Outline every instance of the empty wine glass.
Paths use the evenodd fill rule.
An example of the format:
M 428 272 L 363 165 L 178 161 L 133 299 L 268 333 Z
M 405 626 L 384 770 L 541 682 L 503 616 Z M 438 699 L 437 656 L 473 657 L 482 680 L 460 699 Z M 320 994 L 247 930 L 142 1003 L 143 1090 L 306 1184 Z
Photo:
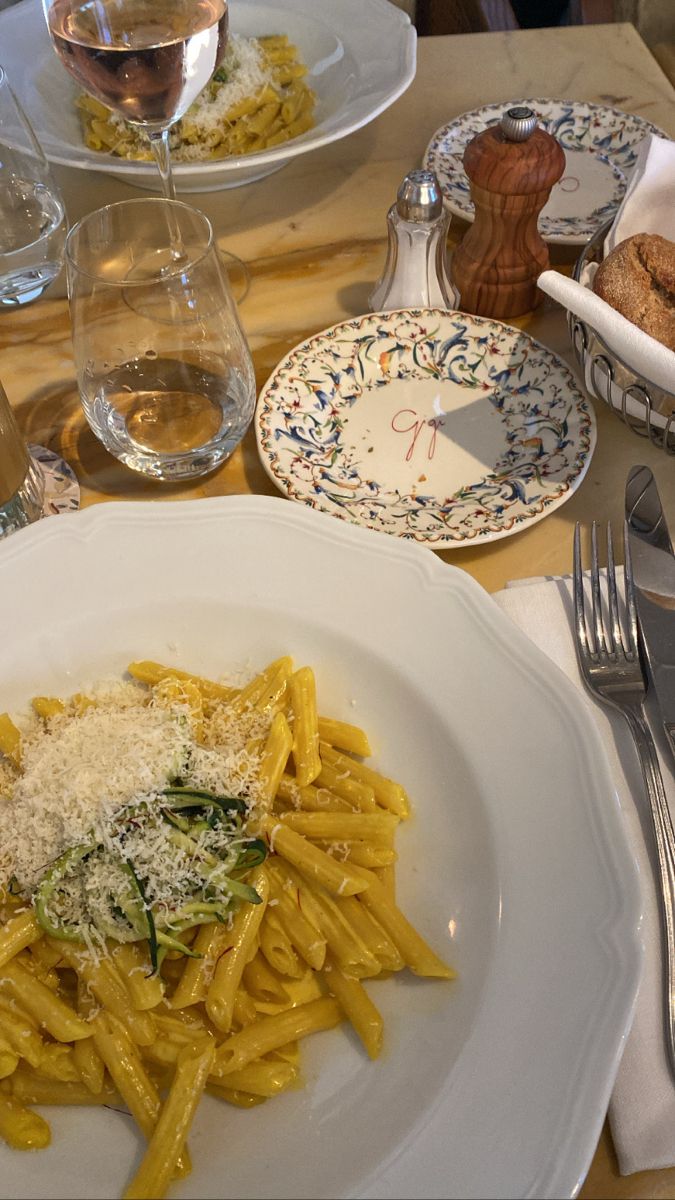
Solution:
M 102 103 L 147 134 L 159 169 L 165 197 L 175 197 L 171 168 L 168 129 L 181 118 L 214 74 L 226 50 L 228 23 L 227 0 L 42 0 L 52 43 L 63 64 L 82 87 Z
M 64 205 L 47 163 L 28 120 L 13 94 L 4 70 L 0 66 L 0 307 L 16 307 L 38 299 L 61 271 L 66 228 Z
M 127 466 L 163 481 L 196 478 L 214 469 L 234 451 L 250 422 L 255 404 L 255 379 L 251 358 L 207 217 L 181 202 L 146 197 L 110 205 L 87 216 L 70 231 L 66 244 L 66 261 L 74 346 L 80 394 L 87 421 L 104 446 Z M 180 261 L 174 256 L 174 237 L 177 230 L 182 249 Z

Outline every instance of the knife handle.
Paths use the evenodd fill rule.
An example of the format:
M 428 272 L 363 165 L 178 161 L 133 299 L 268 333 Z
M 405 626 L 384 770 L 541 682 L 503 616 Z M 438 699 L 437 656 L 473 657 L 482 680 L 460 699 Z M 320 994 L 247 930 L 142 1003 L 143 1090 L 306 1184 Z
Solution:
M 666 1022 L 666 1039 L 671 1068 L 675 1073 L 675 834 L 664 788 L 661 770 L 654 742 L 641 708 L 627 707 L 622 709 L 632 731 L 639 757 L 650 805 L 658 856 L 660 883 L 660 903 L 665 942 Z

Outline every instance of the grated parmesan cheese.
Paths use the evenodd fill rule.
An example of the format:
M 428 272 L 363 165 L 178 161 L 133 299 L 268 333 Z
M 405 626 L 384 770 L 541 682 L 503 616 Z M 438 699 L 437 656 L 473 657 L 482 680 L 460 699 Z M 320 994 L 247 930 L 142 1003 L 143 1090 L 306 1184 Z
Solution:
M 5 797 L 0 805 L 0 888 L 15 884 L 24 897 L 38 904 L 46 922 L 76 930 L 94 961 L 106 952 L 106 939 L 138 940 L 140 908 L 152 913 L 157 933 L 180 934 L 192 917 L 209 911 L 230 924 L 233 898 L 244 884 L 232 875 L 253 839 L 245 830 L 265 792 L 260 780 L 261 755 L 272 717 L 251 707 L 240 713 L 220 702 L 207 702 L 197 720 L 188 700 L 116 680 L 95 687 L 46 721 L 31 713 L 22 714 L 22 771 L 4 770 L 0 781 Z M 245 811 L 206 814 L 192 822 L 167 811 L 166 786 L 179 786 L 244 801 Z M 59 863 L 53 879 L 44 877 L 53 863 Z
M 207 134 L 221 127 L 231 109 L 242 101 L 257 94 L 261 89 L 272 81 L 273 76 L 269 67 L 265 67 L 261 49 L 257 40 L 234 35 L 229 38 L 228 45 L 220 70 L 228 75 L 227 81 L 220 85 L 212 97 L 208 87 L 197 97 L 189 111 L 189 121 L 201 134 Z
M 145 706 L 131 706 L 117 710 L 93 706 L 79 716 L 59 716 L 50 721 L 49 734 L 35 735 L 24 742 L 22 772 L 16 779 L 10 799 L 0 807 L 0 845 L 3 849 L 2 874 L 14 874 L 21 888 L 29 891 L 50 863 L 68 848 L 91 838 L 92 832 L 99 835 L 106 818 L 136 797 L 157 793 L 184 768 L 191 738 L 183 714 Z

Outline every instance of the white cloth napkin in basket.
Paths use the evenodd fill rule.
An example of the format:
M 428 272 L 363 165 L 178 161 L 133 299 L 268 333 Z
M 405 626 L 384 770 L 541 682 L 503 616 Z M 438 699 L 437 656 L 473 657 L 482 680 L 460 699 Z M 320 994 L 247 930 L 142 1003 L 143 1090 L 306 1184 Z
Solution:
M 546 270 L 538 277 L 538 287 L 591 326 L 613 352 L 636 372 L 667 393 L 675 392 L 675 354 L 621 315 L 590 289 L 597 264 L 591 264 L 582 282 L 577 282 L 554 270 Z M 675 142 L 649 134 L 640 144 L 636 165 L 621 206 L 605 241 L 605 255 L 621 241 L 637 233 L 657 233 L 675 242 Z
M 664 1033 L 660 914 L 655 884 L 650 821 L 639 765 L 626 721 L 592 699 L 585 689 L 578 671 L 573 636 L 572 581 L 567 579 L 517 581 L 493 597 L 498 604 L 579 688 L 579 702 L 585 705 L 601 736 L 624 817 L 627 835 L 640 870 L 644 900 L 643 937 L 645 945 L 644 967 L 633 1025 L 624 1050 L 610 1104 L 609 1117 L 621 1173 L 626 1175 L 643 1170 L 675 1166 L 675 1080 L 669 1068 Z M 675 775 L 671 757 L 656 721 L 650 720 L 662 765 L 665 787 L 671 803 L 675 803 Z

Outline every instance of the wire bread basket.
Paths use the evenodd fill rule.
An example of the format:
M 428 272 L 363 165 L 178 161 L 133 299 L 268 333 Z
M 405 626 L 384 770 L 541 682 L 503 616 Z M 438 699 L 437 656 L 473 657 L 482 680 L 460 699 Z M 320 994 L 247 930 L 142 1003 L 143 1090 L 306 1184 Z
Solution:
M 648 437 L 650 441 L 670 454 L 675 454 L 675 393 L 666 392 L 641 376 L 613 351 L 609 349 L 598 333 L 587 323 L 568 311 L 568 325 L 574 354 L 581 370 L 586 389 L 591 395 L 605 402 L 639 436 Z M 602 260 L 604 241 L 610 226 L 608 225 L 598 231 L 585 247 L 575 265 L 574 278 L 579 283 L 586 267 Z

